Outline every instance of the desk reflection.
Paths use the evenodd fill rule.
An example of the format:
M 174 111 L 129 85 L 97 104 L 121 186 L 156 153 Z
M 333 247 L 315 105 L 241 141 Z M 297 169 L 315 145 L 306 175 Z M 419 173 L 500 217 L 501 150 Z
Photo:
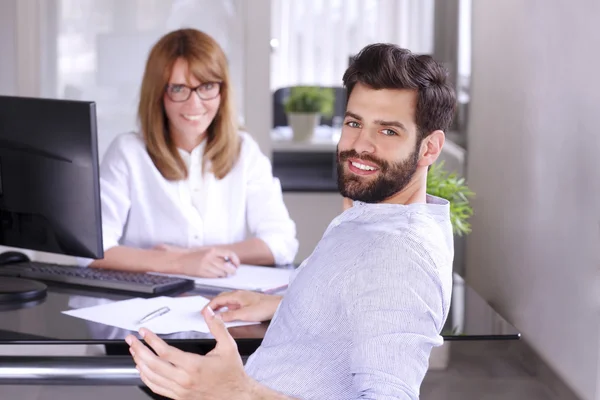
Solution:
M 128 295 L 92 292 L 80 289 L 50 286 L 47 298 L 40 304 L 14 309 L 0 310 L 0 343 L 25 343 L 101 344 L 122 342 L 131 331 L 88 321 L 63 314 L 64 310 L 95 306 L 132 298 Z M 445 340 L 512 340 L 521 338 L 519 332 L 502 318 L 488 303 L 459 276 L 455 274 L 451 305 L 448 318 L 441 334 Z M 267 331 L 269 323 L 228 328 L 239 345 L 258 346 Z M 211 334 L 189 331 L 160 336 L 171 342 L 182 342 L 187 341 L 201 343 L 206 346 L 214 345 L 214 339 Z M 187 296 L 200 295 L 209 298 L 214 297 L 217 293 L 209 293 L 202 289 L 197 289 L 182 295 Z
M 109 341 L 116 340 L 123 340 L 128 334 L 133 334 L 139 337 L 137 332 L 99 323 L 83 320 L 87 326 L 89 339 L 94 340 L 105 340 Z M 257 339 L 262 340 L 268 328 L 269 323 L 265 322 L 260 324 L 240 326 L 227 328 L 234 339 Z M 111 303 L 119 300 L 78 295 L 69 296 L 68 305 L 69 309 L 76 309 L 96 306 Z M 205 339 L 209 340 L 214 339 L 213 335 L 209 333 L 190 331 L 157 335 L 167 341 L 182 340 L 200 340 Z M 182 295 L 181 297 L 186 297 L 192 295 L 197 296 L 197 293 Z M 206 298 L 210 298 L 210 295 L 205 295 Z M 200 308 L 197 313 L 200 313 Z
M 442 335 L 445 340 L 515 340 L 520 339 L 520 333 L 486 302 L 474 289 L 469 286 L 461 276 L 454 274 L 453 279 L 453 285 L 451 305 L 449 315 L 442 331 Z

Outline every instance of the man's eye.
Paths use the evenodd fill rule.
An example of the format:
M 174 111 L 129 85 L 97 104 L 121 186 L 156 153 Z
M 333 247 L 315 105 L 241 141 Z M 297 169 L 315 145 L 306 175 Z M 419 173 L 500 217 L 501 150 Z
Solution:
M 359 123 L 358 123 L 354 121 L 349 121 L 345 124 L 348 126 L 354 128 L 358 128 L 360 127 Z
M 392 136 L 397 135 L 397 132 L 394 131 L 390 129 L 385 129 L 381 131 L 383 132 L 382 133 L 387 136 Z

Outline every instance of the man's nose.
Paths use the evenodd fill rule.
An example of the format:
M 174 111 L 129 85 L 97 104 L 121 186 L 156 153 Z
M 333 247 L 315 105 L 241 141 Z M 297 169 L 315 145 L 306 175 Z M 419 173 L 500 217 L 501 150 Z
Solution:
M 373 153 L 375 150 L 375 144 L 373 138 L 373 133 L 368 130 L 363 128 L 359 134 L 357 135 L 353 144 L 353 147 L 356 152 L 360 154 L 363 153 Z

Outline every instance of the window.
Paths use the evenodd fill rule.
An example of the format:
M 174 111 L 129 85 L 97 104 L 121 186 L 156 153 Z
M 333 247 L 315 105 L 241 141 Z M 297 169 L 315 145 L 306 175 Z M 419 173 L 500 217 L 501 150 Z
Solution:
M 213 36 L 224 49 L 230 61 L 232 79 L 234 84 L 239 112 L 243 116 L 243 24 L 240 9 L 242 0 L 118 0 L 53 0 L 54 7 L 46 18 L 47 31 L 43 45 L 46 49 L 45 60 L 46 66 L 43 95 L 51 97 L 88 100 L 94 100 L 97 104 L 100 155 L 117 134 L 137 129 L 136 112 L 139 89 L 148 52 L 153 44 L 166 32 L 183 27 L 197 28 Z
M 351 57 L 367 44 L 377 42 L 392 42 L 418 53 L 432 54 L 433 48 L 433 38 L 434 0 L 272 0 L 272 32 L 271 89 L 303 84 L 312 84 L 326 86 L 341 86 L 341 79 Z

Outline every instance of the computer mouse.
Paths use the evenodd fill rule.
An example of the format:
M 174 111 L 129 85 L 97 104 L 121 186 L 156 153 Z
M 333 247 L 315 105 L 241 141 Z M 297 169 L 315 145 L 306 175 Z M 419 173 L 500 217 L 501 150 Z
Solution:
M 5 251 L 7 252 L 0 253 L 0 265 L 5 265 L 30 261 L 29 257 L 25 254 L 17 251 Z

